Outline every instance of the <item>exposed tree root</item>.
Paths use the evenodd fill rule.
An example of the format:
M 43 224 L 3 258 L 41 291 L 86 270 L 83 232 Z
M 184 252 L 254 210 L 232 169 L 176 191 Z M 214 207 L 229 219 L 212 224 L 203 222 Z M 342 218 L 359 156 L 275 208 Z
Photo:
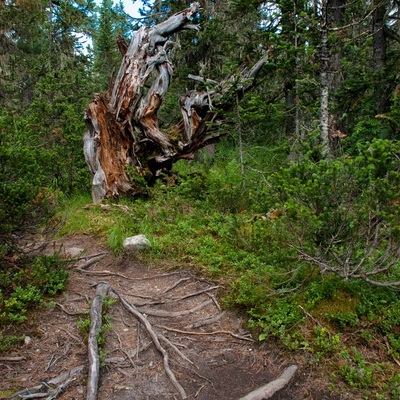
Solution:
M 62 374 L 46 382 L 43 382 L 33 387 L 29 388 L 23 390 L 13 394 L 9 399 L 25 399 L 44 398 L 48 400 L 54 399 L 67 388 L 70 384 L 76 380 L 76 376 L 84 369 L 83 365 L 71 369 L 73 370 Z
M 139 307 L 140 312 L 141 312 L 145 314 L 160 317 L 167 317 L 176 318 L 191 314 L 203 308 L 212 303 L 212 300 L 206 300 L 198 305 L 192 308 L 193 309 L 179 311 L 175 312 L 170 312 L 162 310 L 153 310 L 149 308 Z
M 169 357 L 167 351 L 161 346 L 158 335 L 153 328 L 149 321 L 143 316 L 138 309 L 123 297 L 116 292 L 115 292 L 118 296 L 125 308 L 137 318 L 142 322 L 153 341 L 154 344 L 159 352 L 162 354 L 164 363 L 164 368 L 166 372 L 172 383 L 175 387 L 183 399 L 186 399 L 187 397 L 185 390 L 177 380 L 173 372 L 169 366 Z
M 17 362 L 25 360 L 25 357 L 0 357 L 0 361 L 7 362 Z
M 210 332 L 198 332 L 186 331 L 168 327 L 166 326 L 157 325 L 157 327 L 170 331 L 184 334 L 189 335 L 215 335 L 222 334 L 229 335 L 235 338 L 246 341 L 253 342 L 255 341 L 251 338 L 235 334 L 235 333 L 229 331 L 221 330 Z
M 214 324 L 221 320 L 225 313 L 220 311 L 220 306 L 211 292 L 220 287 L 209 285 L 204 289 L 204 283 L 193 277 L 189 278 L 180 276 L 174 284 L 165 285 L 166 289 L 156 293 L 154 297 L 139 294 L 123 293 L 112 288 L 108 282 L 98 282 L 90 286 L 96 288 L 91 304 L 89 315 L 90 319 L 90 329 L 88 337 L 88 367 L 86 400 L 97 400 L 100 377 L 100 361 L 98 339 L 102 323 L 104 298 L 107 294 L 118 299 L 121 305 L 117 308 L 121 313 L 125 309 L 128 313 L 125 318 L 129 315 L 137 320 L 137 328 L 131 319 L 128 324 L 123 320 L 124 325 L 130 327 L 129 332 L 125 333 L 114 330 L 116 337 L 115 345 L 111 351 L 123 353 L 105 360 L 107 364 L 115 364 L 114 368 L 127 378 L 132 378 L 132 374 L 140 378 L 141 364 L 139 353 L 153 345 L 163 358 L 163 367 L 166 375 L 177 392 L 174 396 L 184 399 L 188 398 L 186 391 L 175 375 L 170 363 L 172 355 L 178 368 L 190 371 L 191 375 L 196 376 L 204 381 L 190 394 L 190 398 L 197 398 L 202 390 L 206 390 L 206 386 L 213 386 L 213 382 L 199 373 L 203 366 L 190 359 L 182 350 L 188 350 L 188 346 L 179 341 L 199 341 L 189 336 L 214 336 L 212 343 L 222 341 L 222 337 L 228 335 L 241 341 L 254 342 L 250 337 L 226 330 L 218 329 L 208 332 L 200 332 L 197 328 Z M 24 390 L 15 394 L 11 399 L 24 399 L 39 398 L 54 399 L 76 380 L 77 373 L 82 371 L 83 365 L 52 380 Z M 211 310 L 218 315 L 201 320 L 196 320 L 186 326 L 185 330 L 152 324 L 150 317 L 163 318 L 168 318 L 175 321 L 179 318 L 194 314 L 201 310 L 200 315 L 212 315 Z M 249 394 L 241 400 L 257 400 L 265 397 L 247 397 L 273 393 L 283 387 L 291 378 L 295 371 L 294 366 L 289 368 L 276 380 Z M 167 304 L 172 308 L 177 302 L 185 301 L 192 306 L 179 311 L 170 311 L 152 308 L 153 305 Z M 72 344 L 68 343 L 62 356 L 58 353 L 53 355 L 47 365 L 45 372 L 53 368 L 69 350 Z M 180 296 L 173 295 L 174 289 L 186 282 L 190 282 L 185 287 L 186 294 L 190 286 L 193 292 Z M 173 342 L 165 334 L 166 330 L 180 334 L 178 340 Z M 135 303 L 135 299 L 145 298 L 153 301 L 147 303 L 147 307 L 140 306 Z M 61 303 L 57 303 L 61 310 L 72 317 L 82 313 L 69 312 Z M 137 349 L 127 348 L 127 338 L 132 338 L 132 333 Z M 82 340 L 63 329 L 73 340 L 82 344 Z M 21 358 L 4 357 L 3 361 L 21 361 Z M 167 279 L 175 272 L 156 276 Z M 85 296 L 80 296 L 78 300 L 90 300 Z M 93 262 L 93 258 L 85 265 L 86 269 Z M 129 373 L 125 368 L 131 369 Z M 83 269 L 85 273 L 90 271 Z
M 135 280 L 134 278 L 130 278 L 122 274 L 114 272 L 108 270 L 96 271 L 88 270 L 81 268 L 76 268 L 77 271 L 84 274 L 88 275 L 97 276 L 117 276 L 127 280 Z
M 204 293 L 211 292 L 209 291 L 215 290 L 221 287 L 218 285 L 212 287 L 204 289 L 195 293 L 188 294 L 181 297 L 172 299 L 174 301 L 179 301 L 187 299 L 191 297 L 194 297 Z
M 85 311 L 81 312 L 71 312 L 66 309 L 63 305 L 57 302 L 55 304 L 61 308 L 63 312 L 64 312 L 68 315 L 72 316 L 81 315 L 85 313 Z
M 163 291 L 163 295 L 164 294 L 172 290 L 182 283 L 183 282 L 185 282 L 191 279 L 192 278 L 185 277 L 187 278 L 182 278 L 178 281 L 176 282 L 171 286 L 167 288 Z
M 185 328 L 188 329 L 198 328 L 202 326 L 209 325 L 219 321 L 226 313 L 224 311 L 214 317 L 210 318 L 206 320 L 200 321 L 197 322 L 186 326 Z
M 106 256 L 109 253 L 101 253 L 91 256 L 84 257 L 85 259 L 89 258 L 89 260 L 82 265 L 79 266 L 78 269 L 85 270 Z
M 183 359 L 189 363 L 193 365 L 195 364 L 179 350 L 177 346 L 176 346 L 162 334 L 158 333 L 159 338 L 163 340 L 165 342 L 172 348 L 173 348 L 178 355 Z
M 98 337 L 102 323 L 102 310 L 104 297 L 109 293 L 110 287 L 107 283 L 101 282 L 97 286 L 95 295 L 93 299 L 90 315 L 91 324 L 88 339 L 88 351 L 89 367 L 87 389 L 87 395 L 86 400 L 96 400 L 97 398 L 99 376 L 100 362 L 98 350 Z
M 276 392 L 284 388 L 290 381 L 294 375 L 298 368 L 296 365 L 292 365 L 287 367 L 284 371 L 278 378 L 271 382 L 251 392 L 245 396 L 238 400 L 263 400 L 271 398 Z

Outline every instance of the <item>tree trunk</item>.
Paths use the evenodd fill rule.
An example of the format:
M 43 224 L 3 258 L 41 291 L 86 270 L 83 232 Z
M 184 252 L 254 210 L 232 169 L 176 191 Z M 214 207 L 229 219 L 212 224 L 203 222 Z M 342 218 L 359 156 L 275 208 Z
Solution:
M 329 131 L 329 89 L 330 79 L 329 56 L 328 29 L 328 21 L 327 14 L 328 0 L 324 0 L 322 4 L 321 39 L 320 46 L 320 123 L 321 135 L 322 153 L 323 157 L 329 157 L 331 154 Z
M 173 34 L 185 29 L 199 29 L 190 23 L 194 15 L 200 8 L 199 3 L 192 3 L 189 8 L 150 28 L 143 27 L 138 30 L 128 46 L 121 37 L 118 41 L 118 46 L 123 57 L 119 73 L 107 93 L 97 94 L 87 109 L 85 117 L 87 128 L 84 138 L 84 147 L 85 159 L 93 176 L 92 187 L 92 196 L 95 203 L 101 202 L 102 198 L 117 198 L 124 194 L 137 195 L 145 192 L 146 184 L 150 183 L 164 171 L 170 169 L 173 163 L 181 159 L 193 159 L 197 151 L 202 147 L 215 142 L 227 133 L 215 130 L 223 121 L 221 112 L 234 108 L 236 92 L 241 95 L 253 86 L 255 77 L 266 60 L 265 56 L 249 70 L 243 68 L 236 75 L 221 82 L 216 82 L 202 77 L 190 76 L 212 88 L 201 92 L 190 91 L 179 99 L 183 119 L 176 125 L 165 131 L 160 130 L 157 114 L 169 85 L 173 70 L 168 54 L 174 43 L 170 39 Z
M 332 52 L 330 59 L 330 84 L 329 91 L 331 108 L 329 125 L 330 135 L 330 143 L 332 152 L 337 153 L 340 148 L 340 139 L 346 136 L 342 131 L 342 126 L 341 119 L 343 115 L 343 110 L 338 107 L 337 101 L 339 88 L 342 86 L 344 77 L 341 65 L 342 57 L 343 44 L 341 40 L 342 33 L 342 29 L 340 29 L 344 22 L 346 4 L 347 0 L 330 0 L 328 9 L 329 15 L 327 16 L 329 23 L 329 28 L 333 28 L 330 32 L 334 32 L 337 37 L 337 39 L 331 48 Z
M 385 25 L 386 27 L 386 17 L 388 2 L 387 0 L 382 1 L 374 0 L 373 5 L 374 9 L 372 21 L 373 52 L 373 69 L 375 73 L 380 74 L 384 72 L 386 65 L 387 41 Z M 389 107 L 388 93 L 379 76 L 376 83 L 377 86 L 376 91 L 376 114 L 382 114 L 388 111 Z

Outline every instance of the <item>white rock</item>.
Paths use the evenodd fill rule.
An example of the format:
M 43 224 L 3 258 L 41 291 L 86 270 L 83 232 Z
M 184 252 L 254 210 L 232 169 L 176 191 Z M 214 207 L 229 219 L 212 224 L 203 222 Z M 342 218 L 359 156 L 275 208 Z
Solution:
M 83 248 L 76 247 L 73 247 L 65 249 L 65 255 L 70 258 L 74 258 L 79 256 L 80 255 L 85 251 Z
M 149 249 L 152 247 L 150 242 L 147 238 L 146 236 L 141 234 L 142 235 L 138 235 L 126 238 L 123 243 L 123 247 L 125 251 L 132 252 L 134 252 L 140 250 Z

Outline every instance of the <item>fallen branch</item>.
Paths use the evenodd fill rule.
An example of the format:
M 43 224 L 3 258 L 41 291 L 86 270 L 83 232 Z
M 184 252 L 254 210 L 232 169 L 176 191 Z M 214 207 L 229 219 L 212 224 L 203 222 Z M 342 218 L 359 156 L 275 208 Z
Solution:
M 115 292 L 119 298 L 121 302 L 126 308 L 126 309 L 142 322 L 153 341 L 154 344 L 158 351 L 162 354 L 163 358 L 164 366 L 166 373 L 177 390 L 183 399 L 188 398 L 184 389 L 177 380 L 173 372 L 169 366 L 169 359 L 168 354 L 165 349 L 161 346 L 158 334 L 154 330 L 150 323 L 135 306 L 128 301 L 124 298 L 117 292 Z
M 290 381 L 294 375 L 298 368 L 296 365 L 292 365 L 287 367 L 284 371 L 278 378 L 271 382 L 251 392 L 245 396 L 240 398 L 239 400 L 263 400 L 271 398 L 276 392 L 284 388 Z
M 108 294 L 110 287 L 107 283 L 101 282 L 97 286 L 95 295 L 93 299 L 90 315 L 91 324 L 88 339 L 88 349 L 89 367 L 87 389 L 87 395 L 86 400 L 96 400 L 97 397 L 99 377 L 100 361 L 98 351 L 98 344 L 97 340 L 102 324 L 102 309 L 104 297 Z

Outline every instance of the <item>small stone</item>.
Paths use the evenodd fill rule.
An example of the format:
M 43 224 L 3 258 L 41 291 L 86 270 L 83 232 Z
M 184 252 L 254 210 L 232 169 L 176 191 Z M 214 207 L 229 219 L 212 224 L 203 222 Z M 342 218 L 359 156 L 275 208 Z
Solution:
M 76 247 L 73 247 L 65 249 L 65 255 L 70 258 L 74 258 L 79 256 L 80 255 L 85 251 L 83 248 Z
M 25 336 L 24 340 L 24 344 L 27 346 L 31 344 L 32 342 L 32 338 L 28 336 Z
M 152 247 L 150 241 L 148 240 L 146 236 L 141 234 L 142 235 L 138 235 L 126 238 L 123 243 L 123 247 L 125 251 L 129 252 L 133 252 L 141 250 L 149 249 Z

